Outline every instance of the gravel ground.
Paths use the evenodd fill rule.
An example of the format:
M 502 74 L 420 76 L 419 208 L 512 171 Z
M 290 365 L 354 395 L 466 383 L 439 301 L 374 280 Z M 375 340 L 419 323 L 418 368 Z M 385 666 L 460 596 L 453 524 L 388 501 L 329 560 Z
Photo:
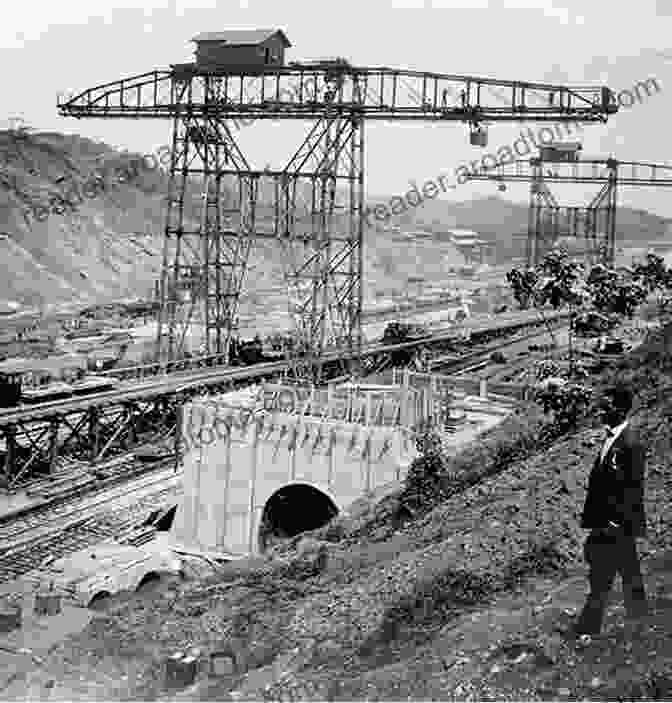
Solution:
M 671 483 L 672 405 L 672 329 L 664 338 L 643 347 L 617 372 L 633 380 L 640 392 L 640 405 L 633 420 L 649 449 L 647 491 L 649 534 L 640 546 L 655 613 L 636 630 L 624 625 L 618 596 L 609 612 L 604 636 L 582 646 L 563 643 L 553 629 L 581 606 L 587 589 L 581 556 L 582 533 L 577 526 L 587 475 L 600 442 L 600 431 L 588 425 L 537 453 L 523 443 L 527 457 L 499 466 L 495 456 L 473 449 L 450 463 L 455 493 L 415 520 L 402 515 L 400 493 L 393 490 L 373 506 L 360 503 L 359 510 L 277 552 L 274 559 L 259 558 L 231 565 L 200 582 L 173 583 L 164 591 L 120 599 L 94 618 L 86 630 L 55 647 L 42 664 L 17 677 L 2 693 L 3 699 L 105 700 L 385 700 L 443 698 L 463 700 L 629 699 L 664 696 L 672 670 L 672 649 L 669 645 L 672 576 Z M 231 647 L 246 658 L 247 675 L 214 676 L 202 671 L 194 685 L 178 692 L 163 686 L 162 663 L 172 652 L 198 646 L 203 654 Z M 522 430 L 537 433 L 539 416 L 515 415 L 493 431 L 490 442 Z M 470 466 L 483 479 L 471 487 L 464 480 Z

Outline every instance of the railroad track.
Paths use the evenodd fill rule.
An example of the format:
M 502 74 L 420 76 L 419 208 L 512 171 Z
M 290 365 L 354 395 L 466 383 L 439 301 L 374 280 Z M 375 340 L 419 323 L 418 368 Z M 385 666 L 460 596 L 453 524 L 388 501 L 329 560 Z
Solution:
M 443 367 L 448 367 L 450 373 L 457 374 L 467 374 L 472 371 L 478 370 L 488 363 L 490 355 L 495 351 L 502 350 L 519 343 L 537 337 L 544 337 L 547 333 L 545 330 L 528 333 L 523 332 L 509 338 L 501 342 L 496 342 L 489 344 L 481 345 L 476 348 L 472 347 L 472 351 L 458 358 L 453 356 L 445 357 L 440 357 L 431 361 L 431 368 L 437 370 Z
M 117 537 L 135 522 L 139 522 L 142 515 L 162 505 L 171 497 L 176 497 L 181 489 L 181 475 L 164 466 L 153 472 L 152 476 L 144 475 L 123 484 L 96 491 L 94 495 L 87 494 L 84 499 L 75 504 L 66 499 L 36 513 L 31 511 L 2 527 L 0 533 L 0 578 L 4 581 L 14 579 L 36 568 L 47 558 L 57 558 L 113 537 Z
M 117 389 L 93 394 L 77 399 L 64 399 L 0 410 L 0 425 L 51 417 L 56 412 L 65 413 L 83 410 L 100 405 L 136 400 L 168 393 L 175 393 L 192 388 L 229 381 L 251 380 L 260 377 L 278 375 L 288 368 L 286 360 L 259 364 L 247 367 L 226 367 L 204 368 L 194 371 L 179 371 L 166 375 L 157 375 L 158 366 L 147 367 L 150 378 L 129 384 Z M 426 338 L 397 344 L 386 344 L 374 343 L 365 345 L 361 352 L 366 355 L 389 352 L 454 339 L 456 332 L 454 328 L 447 331 L 434 333 Z M 496 324 L 488 322 L 465 323 L 464 327 L 474 334 L 520 326 L 539 324 L 537 319 L 518 315 L 503 319 L 499 319 Z M 140 372 L 142 366 L 135 369 L 120 369 L 103 375 L 122 376 L 136 371 Z M 344 358 L 343 352 L 327 352 L 323 358 L 328 361 Z M 560 314 L 551 319 L 562 318 Z
M 0 515 L 0 580 L 10 581 L 38 568 L 46 559 L 56 559 L 113 537 L 118 537 L 140 521 L 142 517 L 171 499 L 176 500 L 181 490 L 180 477 L 174 470 L 174 458 L 168 458 L 133 479 L 123 475 L 112 476 L 113 486 L 109 482 L 92 488 L 87 486 L 55 496 L 47 504 L 23 511 L 20 515 L 10 518 Z M 521 341 L 520 334 L 513 339 L 484 345 L 460 359 L 447 364 L 456 372 L 465 364 L 474 363 L 477 358 L 487 356 L 493 351 Z M 523 339 L 536 335 L 528 333 Z
M 94 466 L 88 465 L 86 471 L 89 480 L 84 480 L 80 469 L 70 477 L 67 472 L 55 482 L 38 481 L 30 486 L 28 493 L 45 496 L 42 501 L 0 515 L 0 550 L 2 545 L 2 525 L 25 519 L 40 520 L 43 513 L 52 510 L 58 510 L 59 505 L 68 500 L 73 500 L 89 494 L 94 494 L 142 476 L 156 472 L 159 468 L 164 466 L 164 462 L 175 463 L 174 455 L 153 464 L 147 465 L 138 460 L 132 453 Z M 113 464 L 113 472 L 103 478 L 96 478 L 94 472 L 108 472 Z M 67 484 L 63 490 L 53 490 L 56 485 Z

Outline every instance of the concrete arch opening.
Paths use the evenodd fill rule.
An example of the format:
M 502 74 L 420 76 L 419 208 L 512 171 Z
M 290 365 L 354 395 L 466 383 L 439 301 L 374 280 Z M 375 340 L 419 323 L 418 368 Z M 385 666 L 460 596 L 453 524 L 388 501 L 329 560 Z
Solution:
M 276 544 L 291 538 L 303 532 L 319 528 L 327 523 L 339 513 L 338 509 L 333 500 L 327 494 L 315 487 L 308 484 L 297 483 L 285 486 L 273 493 L 266 503 L 262 514 L 259 532 L 259 550 L 262 554 Z

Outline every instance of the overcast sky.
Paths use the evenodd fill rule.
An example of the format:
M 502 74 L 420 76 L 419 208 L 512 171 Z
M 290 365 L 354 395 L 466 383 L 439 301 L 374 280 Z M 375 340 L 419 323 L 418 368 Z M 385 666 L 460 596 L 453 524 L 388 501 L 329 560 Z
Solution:
M 58 0 L 23 0 L 13 3 L 0 26 L 0 58 L 3 68 L 3 111 L 0 128 L 7 126 L 7 119 L 18 115 L 37 128 L 77 133 L 129 150 L 149 152 L 170 141 L 170 121 L 106 120 L 59 118 L 56 109 L 57 92 L 75 91 L 192 59 L 194 46 L 189 40 L 199 32 L 241 28 L 283 28 L 293 45 L 287 55 L 288 61 L 340 54 L 356 65 L 383 65 L 401 68 L 512 79 L 590 85 L 606 85 L 618 92 L 652 76 L 659 81 L 663 91 L 611 118 L 608 125 L 586 126 L 583 132 L 584 153 L 616 156 L 620 159 L 672 163 L 669 117 L 672 106 L 672 1 L 646 0 L 623 3 L 593 0 L 284 0 Z M 480 157 L 482 150 L 469 144 L 467 127 L 459 124 L 368 124 L 366 130 L 367 191 L 371 194 L 404 194 L 410 179 L 421 182 L 454 172 L 457 165 Z M 247 127 L 244 147 L 250 149 L 259 167 L 285 161 L 307 126 L 279 124 Z M 623 190 L 621 202 L 672 217 L 672 188 Z M 491 127 L 489 152 L 515 139 L 521 126 L 501 124 Z M 492 184 L 461 185 L 452 197 L 462 200 L 498 192 Z M 513 199 L 526 199 L 526 188 L 509 191 Z

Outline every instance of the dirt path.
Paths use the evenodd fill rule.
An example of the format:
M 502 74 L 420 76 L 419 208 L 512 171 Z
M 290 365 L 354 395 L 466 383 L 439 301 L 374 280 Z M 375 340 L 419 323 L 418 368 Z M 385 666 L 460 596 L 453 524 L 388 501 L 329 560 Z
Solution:
M 662 557 L 645 560 L 646 582 L 654 614 L 640 623 L 640 630 L 625 622 L 620 585 L 613 592 L 602 635 L 585 644 L 565 642 L 555 629 L 569 624 L 584 602 L 587 584 L 583 569 L 559 581 L 540 578 L 529 581 L 519 594 L 501 596 L 489 606 L 464 615 L 455 622 L 446 625 L 428 642 L 405 655 L 403 649 L 390 650 L 388 662 L 340 684 L 336 699 L 398 700 L 402 699 L 511 700 L 611 700 L 645 697 L 651 699 L 656 683 L 661 692 L 672 692 L 672 552 Z M 651 681 L 651 671 L 660 675 L 657 681 Z

